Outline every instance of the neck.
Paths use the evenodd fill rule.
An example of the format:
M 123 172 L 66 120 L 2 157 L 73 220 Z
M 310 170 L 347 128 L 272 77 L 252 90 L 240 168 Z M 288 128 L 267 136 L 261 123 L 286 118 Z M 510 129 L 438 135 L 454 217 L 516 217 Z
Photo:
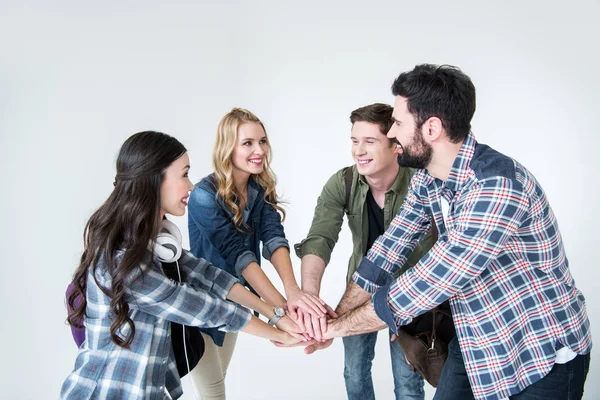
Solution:
M 246 195 L 248 183 L 250 176 L 248 173 L 237 170 L 234 169 L 233 174 L 233 178 L 236 189 L 240 195 Z
M 464 140 L 462 140 L 458 143 L 447 142 L 439 145 L 434 148 L 432 158 L 426 169 L 430 175 L 444 182 L 448 179 L 449 173 L 461 147 Z
M 365 179 L 370 188 L 372 192 L 385 192 L 389 191 L 395 180 L 397 176 L 400 167 L 396 161 L 395 161 L 386 168 L 373 175 L 365 176 Z

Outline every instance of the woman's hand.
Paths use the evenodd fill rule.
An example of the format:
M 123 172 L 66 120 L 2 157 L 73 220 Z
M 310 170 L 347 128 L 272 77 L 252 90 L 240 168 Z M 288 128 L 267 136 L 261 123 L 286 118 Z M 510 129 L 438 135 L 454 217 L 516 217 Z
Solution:
M 298 319 L 297 310 L 300 308 L 312 315 L 318 318 L 325 316 L 327 310 L 325 306 L 325 302 L 318 297 L 305 291 L 304 291 L 297 286 L 293 286 L 286 289 L 287 304 L 290 315 L 296 322 Z
M 311 338 L 301 329 L 298 326 L 290 317 L 286 315 L 279 320 L 275 325 L 279 329 L 287 333 L 300 341 L 307 341 Z

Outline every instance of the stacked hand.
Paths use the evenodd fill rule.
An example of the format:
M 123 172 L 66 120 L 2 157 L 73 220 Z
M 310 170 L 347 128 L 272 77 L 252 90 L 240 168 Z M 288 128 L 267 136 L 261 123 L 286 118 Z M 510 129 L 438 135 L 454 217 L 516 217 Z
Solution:
M 337 318 L 335 311 L 316 295 L 308 293 L 296 287 L 286 292 L 288 299 L 287 305 L 289 318 L 284 317 L 276 326 L 299 340 L 295 343 L 290 344 L 274 343 L 279 347 L 306 346 L 305 353 L 310 354 L 317 350 L 329 347 L 332 343 L 332 339 L 326 339 L 325 335 L 327 331 L 327 321 L 331 318 Z

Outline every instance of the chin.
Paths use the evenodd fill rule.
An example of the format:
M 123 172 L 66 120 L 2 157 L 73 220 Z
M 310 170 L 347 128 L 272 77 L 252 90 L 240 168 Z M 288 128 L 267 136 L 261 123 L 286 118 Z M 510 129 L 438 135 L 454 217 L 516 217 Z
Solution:
M 175 210 L 172 212 L 168 212 L 170 215 L 179 217 L 185 215 L 185 209 L 181 210 Z

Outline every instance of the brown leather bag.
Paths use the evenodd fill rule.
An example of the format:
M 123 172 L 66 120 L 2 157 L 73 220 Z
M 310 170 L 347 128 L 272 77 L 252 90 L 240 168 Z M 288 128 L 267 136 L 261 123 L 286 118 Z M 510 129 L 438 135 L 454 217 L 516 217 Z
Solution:
M 401 347 L 410 365 L 428 382 L 435 388 L 438 384 L 448 351 L 447 346 L 449 342 L 455 335 L 455 331 L 448 303 L 446 302 L 422 315 L 415 318 L 411 324 L 398 330 L 397 341 Z

